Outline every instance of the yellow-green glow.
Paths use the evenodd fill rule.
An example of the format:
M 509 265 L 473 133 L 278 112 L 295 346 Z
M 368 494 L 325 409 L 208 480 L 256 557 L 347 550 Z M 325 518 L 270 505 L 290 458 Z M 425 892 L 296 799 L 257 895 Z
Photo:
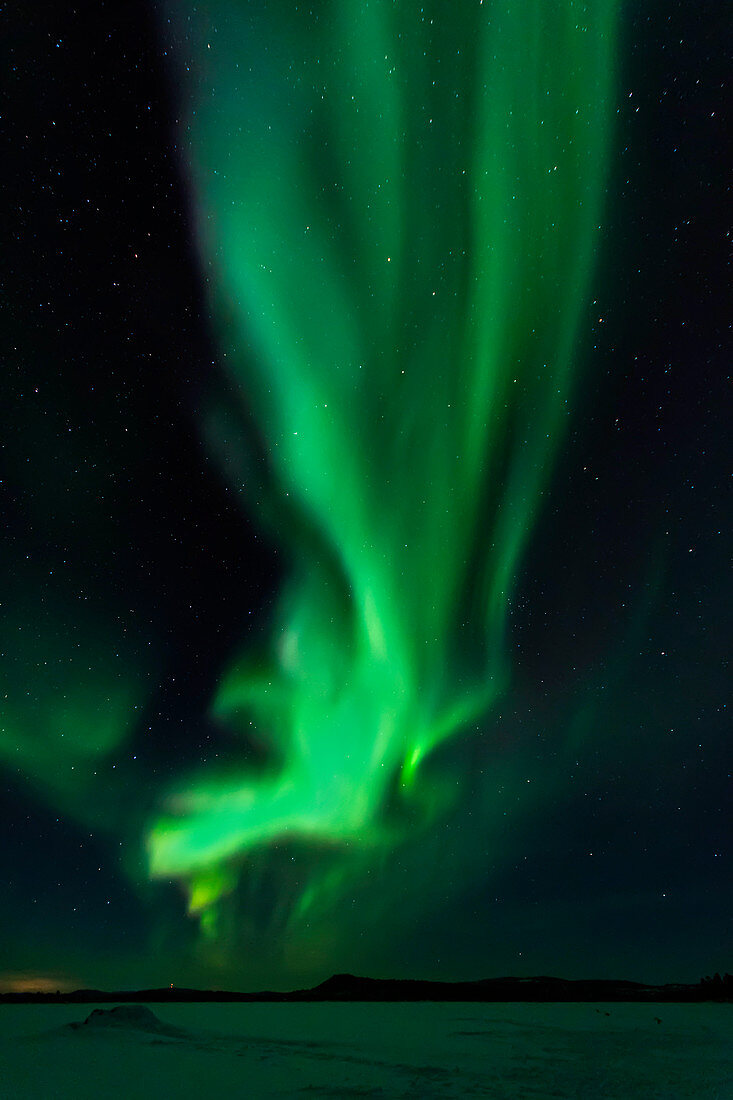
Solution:
M 264 6 L 215 0 L 206 6 L 171 5 L 186 108 L 181 134 L 190 168 L 200 252 L 226 384 L 206 413 L 208 437 L 233 485 L 288 552 L 289 572 L 261 655 L 244 650 L 223 675 L 211 708 L 216 719 L 274 746 L 272 766 L 257 771 L 245 763 L 213 776 L 204 770 L 179 783 L 147 836 L 151 875 L 188 884 L 190 912 L 203 915 L 210 935 L 216 929 L 215 906 L 233 887 L 238 869 L 253 848 L 287 839 L 379 849 L 400 836 L 384 808 L 396 796 L 428 818 L 445 806 L 447 794 L 424 764 L 436 747 L 472 723 L 484 727 L 510 673 L 505 644 L 507 610 L 521 560 L 564 432 L 600 218 L 608 147 L 617 3 L 613 0 L 396 4 L 388 0 Z M 296 915 L 311 911 L 317 887 L 305 883 Z

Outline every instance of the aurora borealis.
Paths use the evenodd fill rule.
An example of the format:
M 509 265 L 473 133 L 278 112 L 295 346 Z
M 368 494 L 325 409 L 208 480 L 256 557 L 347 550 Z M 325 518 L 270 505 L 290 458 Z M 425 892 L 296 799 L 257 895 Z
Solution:
M 17 201 L 47 245 L 27 252 L 19 236 L 3 431 L 7 553 L 3 555 L 3 701 L 0 764 L 7 782 L 7 911 L 0 971 L 90 983 L 167 983 L 293 986 L 337 970 L 449 977 L 556 971 L 636 976 L 651 943 L 659 945 L 649 978 L 687 975 L 706 957 L 700 944 L 674 969 L 694 909 L 711 951 L 725 938 L 716 899 L 729 860 L 720 603 L 708 578 L 724 578 L 716 491 L 723 432 L 712 395 L 720 349 L 712 274 L 695 315 L 684 263 L 668 266 L 665 234 L 700 198 L 680 168 L 679 201 L 662 185 L 672 151 L 649 144 L 633 18 L 614 0 L 466 4 L 446 19 L 444 5 L 355 0 L 306 6 L 221 0 L 208 5 L 134 5 L 110 32 L 101 13 L 53 29 L 53 52 L 96 42 L 87 83 L 47 58 L 48 88 L 27 99 L 25 129 L 46 132 L 44 151 L 17 173 Z M 712 272 L 716 261 L 706 244 L 689 264 Z M 664 119 L 666 76 L 649 76 Z M 28 59 L 45 32 L 41 21 L 28 30 Z M 698 163 L 712 163 L 712 139 L 701 136 Z M 46 879 L 56 892 L 37 914 Z M 657 929 L 676 904 L 668 938 Z
M 279 836 L 366 846 L 391 842 L 382 811 L 389 791 L 399 802 L 427 804 L 439 794 L 422 789 L 423 762 L 434 747 L 472 723 L 485 724 L 507 678 L 504 625 L 518 566 L 568 413 L 578 322 L 585 303 L 608 154 L 617 3 L 593 3 L 581 25 L 572 5 L 514 4 L 507 10 L 475 5 L 446 31 L 439 8 L 357 1 L 312 11 L 256 9 L 238 3 L 172 12 L 186 30 L 178 48 L 194 88 L 184 90 L 184 154 L 190 158 L 199 241 L 228 388 L 224 412 L 214 405 L 208 430 L 234 484 L 267 518 L 287 548 L 290 569 L 262 657 L 240 656 L 226 672 L 212 705 L 222 720 L 255 726 L 274 747 L 275 764 L 260 777 L 248 767 L 208 780 L 205 773 L 170 798 L 172 813 L 155 825 L 149 839 L 152 874 L 190 879 L 190 908 L 210 916 L 219 894 L 237 882 L 230 861 Z M 266 453 L 264 470 L 253 472 L 246 462 L 248 413 Z

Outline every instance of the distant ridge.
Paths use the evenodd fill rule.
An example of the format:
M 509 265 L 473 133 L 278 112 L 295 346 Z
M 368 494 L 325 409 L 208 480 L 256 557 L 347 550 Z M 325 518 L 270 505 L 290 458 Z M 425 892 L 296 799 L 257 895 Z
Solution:
M 208 1002 L 419 1002 L 673 1002 L 733 1001 L 733 977 L 728 974 L 704 979 L 698 984 L 669 984 L 656 986 L 623 980 L 571 980 L 546 976 L 522 978 L 512 976 L 461 982 L 447 982 L 412 979 L 381 979 L 337 973 L 313 988 L 288 992 L 267 991 L 248 993 L 230 991 L 177 988 L 150 989 L 139 991 L 105 991 L 86 989 L 63 993 L 31 992 L 0 994 L 0 1003 L 76 1003 L 141 1002 L 145 1003 Z

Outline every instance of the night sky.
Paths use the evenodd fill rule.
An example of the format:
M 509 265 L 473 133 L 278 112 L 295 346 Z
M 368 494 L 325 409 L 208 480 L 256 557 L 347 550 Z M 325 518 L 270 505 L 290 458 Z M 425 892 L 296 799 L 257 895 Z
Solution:
M 242 989 L 303 987 L 338 972 L 453 980 L 508 974 L 688 981 L 733 968 L 728 637 L 730 633 L 729 365 L 724 110 L 728 17 L 725 3 L 465 3 L 328 2 L 277 4 L 267 0 L 1 6 L 4 93 L 2 349 L 0 392 L 0 989 L 187 985 Z

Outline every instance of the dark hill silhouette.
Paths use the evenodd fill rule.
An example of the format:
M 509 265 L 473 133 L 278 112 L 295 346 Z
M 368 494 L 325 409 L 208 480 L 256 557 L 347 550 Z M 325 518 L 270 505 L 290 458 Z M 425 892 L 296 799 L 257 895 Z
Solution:
M 85 989 L 64 993 L 0 993 L 0 1003 L 120 1003 L 231 1002 L 309 1002 L 332 1001 L 401 1002 L 427 1001 L 444 1002 L 660 1002 L 733 1001 L 733 977 L 729 974 L 704 979 L 698 984 L 669 984 L 657 986 L 624 980 L 571 980 L 547 976 L 533 977 L 512 976 L 457 982 L 449 982 L 412 979 L 380 979 L 337 973 L 313 988 L 288 992 L 265 991 L 249 993 L 232 991 L 169 988 L 113 992 Z

